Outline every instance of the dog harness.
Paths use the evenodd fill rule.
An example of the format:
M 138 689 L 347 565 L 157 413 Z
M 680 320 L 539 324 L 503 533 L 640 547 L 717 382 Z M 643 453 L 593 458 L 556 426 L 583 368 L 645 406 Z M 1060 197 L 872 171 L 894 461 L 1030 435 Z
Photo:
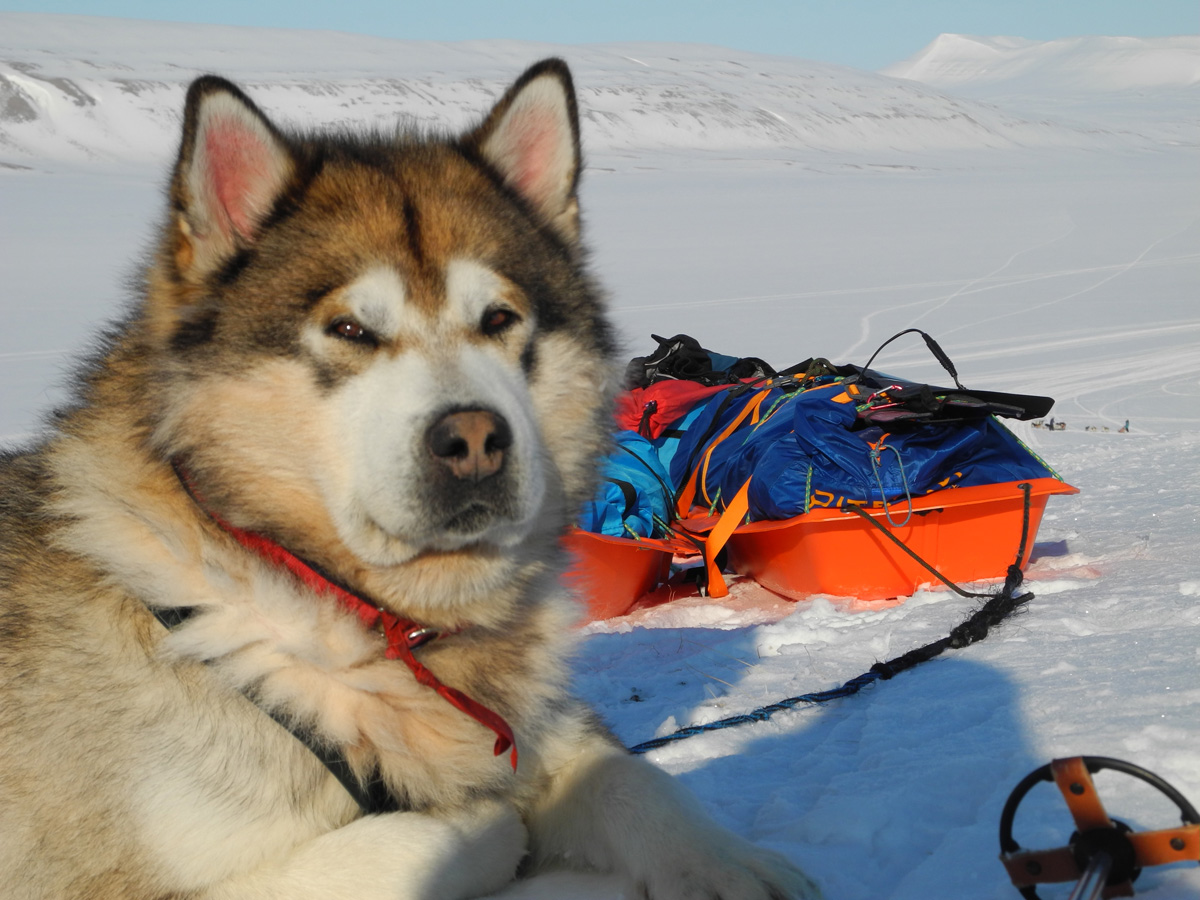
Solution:
M 495 733 L 494 756 L 511 749 L 510 761 L 515 772 L 519 760 L 514 733 L 503 717 L 456 689 L 443 684 L 414 654 L 415 650 L 433 641 L 453 635 L 457 631 L 441 631 L 395 615 L 371 600 L 342 586 L 315 566 L 263 535 L 237 528 L 212 511 L 203 500 L 189 474 L 179 461 L 171 461 L 175 472 L 186 492 L 211 520 L 246 549 L 277 567 L 285 569 L 315 594 L 332 597 L 359 618 L 363 625 L 382 634 L 386 641 L 385 658 L 404 661 L 419 683 L 432 689 L 446 701 Z M 327 748 L 316 736 L 293 726 L 279 716 L 268 711 L 271 716 L 305 744 L 343 785 L 366 814 L 398 810 L 399 805 L 376 775 L 364 789 L 341 752 Z M 172 629 L 185 622 L 193 610 L 150 607 L 153 613 L 166 628 Z

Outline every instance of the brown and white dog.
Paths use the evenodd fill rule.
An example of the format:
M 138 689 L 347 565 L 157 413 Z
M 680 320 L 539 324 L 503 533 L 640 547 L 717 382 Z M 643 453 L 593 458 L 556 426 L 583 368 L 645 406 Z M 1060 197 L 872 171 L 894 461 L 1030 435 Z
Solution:
M 56 415 L 44 441 L 0 459 L 0 880 L 6 900 L 251 900 L 416 900 L 478 897 L 554 868 L 613 873 L 625 896 L 655 900 L 794 900 L 819 894 L 790 863 L 716 827 L 670 777 L 623 749 L 568 692 L 573 604 L 561 585 L 560 534 L 593 488 L 596 459 L 606 445 L 612 342 L 596 286 L 583 268 L 576 189 L 580 166 L 576 101 L 566 65 L 550 59 L 527 70 L 477 128 L 457 138 L 288 133 L 276 127 L 235 85 L 208 75 L 191 84 L 161 239 L 144 273 L 140 298 L 80 379 L 77 403 Z

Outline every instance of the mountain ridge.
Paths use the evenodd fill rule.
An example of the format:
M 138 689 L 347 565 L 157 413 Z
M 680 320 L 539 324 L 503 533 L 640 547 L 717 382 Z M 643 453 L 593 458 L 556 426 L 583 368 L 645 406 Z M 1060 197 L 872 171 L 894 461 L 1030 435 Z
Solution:
M 1014 114 L 996 106 L 903 79 L 828 64 L 701 45 L 648 43 L 561 46 L 513 41 L 446 43 L 401 41 L 343 33 L 168 23 L 46 14 L 0 13 L 0 162 L 15 165 L 120 163 L 165 159 L 174 147 L 185 85 L 198 74 L 215 71 L 243 84 L 264 108 L 282 119 L 358 127 L 465 127 L 529 64 L 547 55 L 565 56 L 575 72 L 588 151 L 618 154 L 646 150 L 759 154 L 830 152 L 902 154 L 937 149 L 960 150 L 1039 146 L 1093 146 L 1096 129 Z M 1120 144 L 1145 138 L 1114 128 L 1106 139 Z

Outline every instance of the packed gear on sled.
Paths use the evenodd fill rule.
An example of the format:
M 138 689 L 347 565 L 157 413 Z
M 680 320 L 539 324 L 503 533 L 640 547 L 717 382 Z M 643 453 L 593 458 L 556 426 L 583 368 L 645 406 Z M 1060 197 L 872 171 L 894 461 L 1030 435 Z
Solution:
M 589 532 L 619 537 L 663 537 L 669 530 L 673 495 L 669 485 L 669 475 L 660 462 L 654 444 L 634 431 L 618 431 L 614 437 L 615 449 L 604 462 L 601 484 L 595 497 L 586 504 L 578 520 L 579 526 Z
M 936 556 L 937 547 L 955 548 L 952 578 L 966 580 L 1001 576 L 1012 557 L 999 523 L 1014 515 L 1033 515 L 1035 530 L 1049 495 L 1075 491 L 999 422 L 999 416 L 1024 420 L 1044 416 L 1054 402 L 1048 397 L 966 389 L 948 356 L 928 334 L 918 332 L 954 382 L 951 388 L 919 383 L 883 374 L 867 366 L 839 365 L 815 357 L 778 372 L 758 358 L 738 358 L 708 351 L 687 335 L 659 338 L 657 351 L 633 360 L 626 371 L 629 388 L 617 401 L 618 449 L 607 462 L 604 485 L 579 522 L 585 532 L 630 536 L 666 555 L 700 555 L 710 595 L 724 596 L 723 563 L 794 599 L 814 593 L 849 594 L 867 601 L 905 595 L 929 580 L 927 571 L 904 558 L 916 546 Z M 646 498 L 665 502 L 668 511 L 646 513 L 640 493 L 613 485 L 646 483 Z M 625 446 L 641 435 L 637 454 Z
M 685 380 L 661 380 L 645 386 L 634 387 L 618 395 L 615 402 L 614 417 L 619 427 L 625 430 L 634 431 L 649 439 L 654 440 L 667 436 L 678 436 L 682 433 L 673 427 L 690 412 L 698 408 L 701 401 L 728 390 L 729 384 L 705 385 Z
M 659 345 L 658 349 L 647 356 L 633 358 L 626 368 L 626 387 L 643 387 L 665 379 L 690 381 L 705 385 L 723 385 L 774 375 L 776 371 L 762 360 L 754 357 L 740 358 L 712 352 L 705 349 L 692 337 L 680 334 L 670 338 L 651 335 Z
M 773 379 L 736 397 L 737 390 L 711 400 L 683 438 L 670 466 L 674 482 L 686 485 L 694 473 L 696 481 L 692 502 L 712 510 L 724 509 L 728 499 L 749 482 L 749 521 L 785 519 L 808 512 L 815 507 L 839 507 L 846 503 L 878 507 L 951 487 L 962 487 L 1052 476 L 1052 471 L 991 416 L 920 420 L 919 426 L 910 421 L 885 429 L 872 419 L 873 408 L 856 402 L 858 384 L 847 387 L 842 381 L 802 389 L 792 380 Z

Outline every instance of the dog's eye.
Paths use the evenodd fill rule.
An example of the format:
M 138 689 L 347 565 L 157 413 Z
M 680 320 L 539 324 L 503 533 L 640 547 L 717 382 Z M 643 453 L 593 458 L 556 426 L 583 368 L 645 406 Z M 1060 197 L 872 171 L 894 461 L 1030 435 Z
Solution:
M 484 314 L 481 321 L 481 329 L 484 335 L 491 337 L 496 336 L 506 331 L 520 321 L 520 316 L 512 310 L 504 307 L 494 307 L 487 310 Z
M 375 335 L 355 320 L 347 318 L 338 318 L 326 329 L 329 335 L 351 342 L 374 347 L 378 345 L 378 340 Z

